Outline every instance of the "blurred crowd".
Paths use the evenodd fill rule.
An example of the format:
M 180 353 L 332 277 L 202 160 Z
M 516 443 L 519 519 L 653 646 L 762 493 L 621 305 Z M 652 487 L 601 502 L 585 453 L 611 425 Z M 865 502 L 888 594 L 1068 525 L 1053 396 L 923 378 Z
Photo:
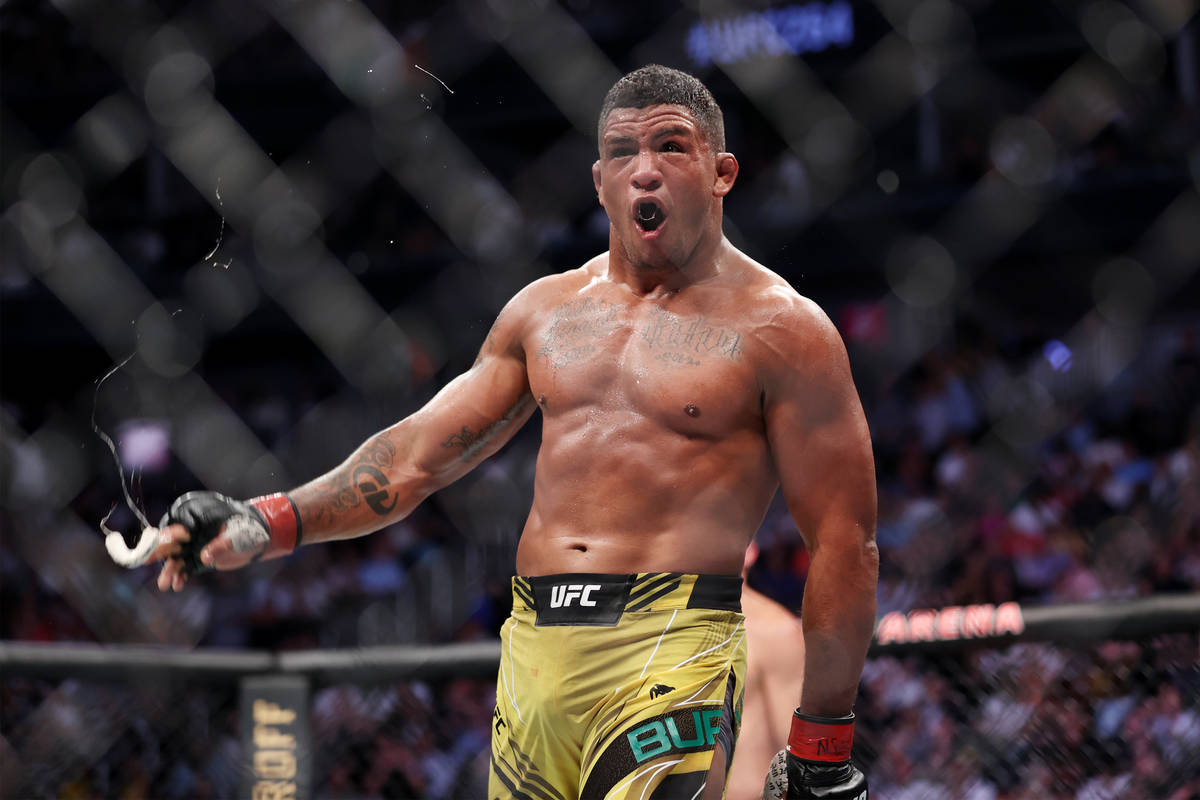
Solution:
M 1121 378 L 1098 396 L 1028 398 L 1038 369 L 1085 369 L 1060 360 L 1044 340 L 1001 342 L 975 328 L 951 352 L 929 354 L 875 398 L 866 398 L 878 463 L 880 575 L 879 612 L 1013 600 L 1028 604 L 1086 602 L 1197 590 L 1200 585 L 1200 358 L 1193 327 L 1184 326 L 1157 331 Z M 766 554 L 750 577 L 786 605 L 799 609 L 807 557 L 783 506 L 775 506 L 758 537 Z
M 880 612 L 1014 600 L 1029 605 L 1112 600 L 1200 590 L 1200 362 L 1193 322 L 1156 329 L 1103 394 L 1058 394 L 1053 379 L 1074 368 L 1076 383 L 1088 381 L 1082 352 L 1072 363 L 1034 331 L 1006 339 L 962 323 L 951 347 L 929 352 L 896 375 L 868 373 L 859 380 L 876 447 L 879 486 Z M 879 658 L 867 664 L 860 702 L 860 757 L 870 762 L 880 798 L 969 798 L 973 800 L 1098 800 L 1122 797 L 1164 797 L 1165 786 L 1200 791 L 1200 684 L 1194 635 L 1070 648 L 1029 644 L 998 651 L 971 651 L 944 660 Z M 294 649 L 493 638 L 510 607 L 507 578 L 532 483 L 535 426 L 467 479 L 430 500 L 411 518 L 369 537 L 304 550 L 283 561 L 192 581 L 174 629 L 192 630 L 191 644 L 208 647 Z M 481 797 L 494 687 L 487 681 L 449 679 L 379 688 L 346 685 L 318 687 L 312 704 L 320 797 Z M 187 723 L 159 709 L 113 740 L 112 747 L 65 784 L 44 786 L 49 796 L 227 797 L 237 752 L 230 696 L 212 724 L 177 741 Z M 102 641 L 80 606 L 56 591 L 7 537 L 0 541 L 0 636 L 27 641 Z M 809 560 L 801 537 L 779 500 L 770 507 L 758 537 L 763 552 L 747 576 L 749 584 L 799 612 Z M 47 707 L 63 706 L 55 724 L 68 727 L 66 695 L 126 689 L 6 679 L 0 713 L 6 734 L 46 723 Z M 286 432 L 300 426 L 281 399 L 251 389 L 228 394 L 266 442 L 287 451 Z M 72 506 L 79 519 L 97 523 L 111 507 L 112 486 L 85 490 Z M 170 497 L 150 495 L 174 484 L 160 477 L 138 483 L 148 508 L 164 508 Z M 132 592 L 154 580 L 146 568 L 117 576 Z M 847 336 L 854 361 L 871 364 L 870 343 Z M 1030 375 L 1043 375 L 1047 395 L 1029 400 Z M 208 744 L 191 747 L 193 734 Z

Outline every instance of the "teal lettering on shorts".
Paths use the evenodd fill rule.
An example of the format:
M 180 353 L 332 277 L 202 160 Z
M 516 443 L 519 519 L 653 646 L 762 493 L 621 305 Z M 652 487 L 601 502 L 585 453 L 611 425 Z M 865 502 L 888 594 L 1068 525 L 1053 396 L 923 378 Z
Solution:
M 721 707 L 687 712 L 679 712 L 645 722 L 627 732 L 626 737 L 636 764 L 661 755 L 712 748 L 719 730 L 722 711 Z

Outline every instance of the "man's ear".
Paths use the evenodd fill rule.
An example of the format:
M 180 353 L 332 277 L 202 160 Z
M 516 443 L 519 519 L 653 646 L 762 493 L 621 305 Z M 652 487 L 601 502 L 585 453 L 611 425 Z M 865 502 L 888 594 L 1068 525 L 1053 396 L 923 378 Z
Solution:
M 739 165 L 736 158 L 732 153 L 723 152 L 716 155 L 716 177 L 713 189 L 714 195 L 719 198 L 724 197 L 732 188 L 738 175 Z
M 603 208 L 604 203 L 601 194 L 601 165 L 599 159 L 592 165 L 592 174 L 594 186 L 600 204 Z

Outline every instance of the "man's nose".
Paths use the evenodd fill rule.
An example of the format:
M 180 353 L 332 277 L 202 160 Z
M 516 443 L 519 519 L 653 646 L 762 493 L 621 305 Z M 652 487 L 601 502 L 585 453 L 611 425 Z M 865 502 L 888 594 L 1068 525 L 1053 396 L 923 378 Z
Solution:
M 658 187 L 661 183 L 662 177 L 657 165 L 657 161 L 652 153 L 643 150 L 638 153 L 631 178 L 634 187 L 643 191 L 650 191 Z

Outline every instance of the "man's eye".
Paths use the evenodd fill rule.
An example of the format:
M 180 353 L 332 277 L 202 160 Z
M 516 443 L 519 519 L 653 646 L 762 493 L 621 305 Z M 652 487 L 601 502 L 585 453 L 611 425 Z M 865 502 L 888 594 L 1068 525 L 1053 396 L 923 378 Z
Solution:
M 663 143 L 662 150 L 666 152 L 683 152 L 683 148 L 678 143 L 671 141 Z
M 617 158 L 628 157 L 634 154 L 632 150 L 625 148 L 617 148 L 609 151 L 609 158 Z

